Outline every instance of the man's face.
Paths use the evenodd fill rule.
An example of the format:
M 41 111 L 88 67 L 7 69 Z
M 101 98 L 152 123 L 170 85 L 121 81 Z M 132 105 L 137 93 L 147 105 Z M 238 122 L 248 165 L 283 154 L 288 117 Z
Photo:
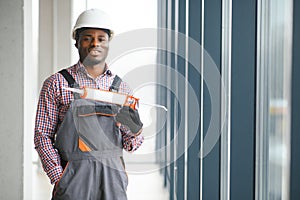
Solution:
M 104 31 L 100 29 L 89 29 L 82 31 L 79 35 L 79 36 L 78 40 L 75 45 L 78 49 L 81 62 L 86 65 L 89 66 L 98 65 L 96 64 L 104 63 L 108 53 L 109 45 L 109 38 L 108 34 Z

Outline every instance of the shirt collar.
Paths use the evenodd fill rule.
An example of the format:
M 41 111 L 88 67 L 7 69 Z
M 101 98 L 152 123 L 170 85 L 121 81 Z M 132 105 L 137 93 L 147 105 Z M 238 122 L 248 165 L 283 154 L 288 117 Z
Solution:
M 79 61 L 78 60 L 77 67 L 77 71 L 79 71 L 87 75 L 88 77 L 89 75 L 84 65 Z M 106 63 L 105 65 L 105 70 L 103 74 L 101 75 L 106 75 L 111 76 L 113 75 L 111 71 L 111 70 L 108 69 L 108 65 Z

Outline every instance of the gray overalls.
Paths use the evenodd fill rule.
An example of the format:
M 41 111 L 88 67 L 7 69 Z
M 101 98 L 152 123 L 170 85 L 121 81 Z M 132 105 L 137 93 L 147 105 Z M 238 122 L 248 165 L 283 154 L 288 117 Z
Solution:
M 122 145 L 122 137 L 118 127 L 116 125 L 115 116 L 118 110 L 116 105 L 90 100 L 80 98 L 74 94 L 74 100 L 71 104 L 57 133 L 55 142 L 55 146 L 58 150 L 62 160 L 64 171 L 62 176 L 57 184 L 53 194 L 52 200 L 127 200 L 126 191 L 128 180 L 122 155 L 123 148 Z M 68 81 L 70 87 L 76 86 L 74 79 L 65 69 L 60 72 Z M 115 88 L 120 84 L 120 79 L 113 82 L 112 87 Z

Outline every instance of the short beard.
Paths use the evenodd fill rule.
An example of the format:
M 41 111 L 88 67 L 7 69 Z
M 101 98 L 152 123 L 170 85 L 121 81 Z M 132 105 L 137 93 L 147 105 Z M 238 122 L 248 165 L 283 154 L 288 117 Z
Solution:
M 100 64 L 102 61 L 103 63 L 103 61 L 95 59 L 90 59 L 88 56 L 86 57 L 82 60 L 80 61 L 86 66 L 92 66 Z

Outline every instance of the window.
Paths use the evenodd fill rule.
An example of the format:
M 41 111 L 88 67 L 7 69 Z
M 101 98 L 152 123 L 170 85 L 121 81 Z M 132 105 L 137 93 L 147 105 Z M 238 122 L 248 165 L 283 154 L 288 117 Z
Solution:
M 256 141 L 257 145 L 256 154 L 257 161 L 256 172 L 256 199 L 281 199 L 285 200 L 289 199 L 289 180 L 290 158 L 290 120 L 291 111 L 290 102 L 291 96 L 290 92 L 292 48 L 292 13 L 293 8 L 292 1 L 277 0 L 275 1 L 258 1 L 258 20 L 257 71 L 257 137 Z

